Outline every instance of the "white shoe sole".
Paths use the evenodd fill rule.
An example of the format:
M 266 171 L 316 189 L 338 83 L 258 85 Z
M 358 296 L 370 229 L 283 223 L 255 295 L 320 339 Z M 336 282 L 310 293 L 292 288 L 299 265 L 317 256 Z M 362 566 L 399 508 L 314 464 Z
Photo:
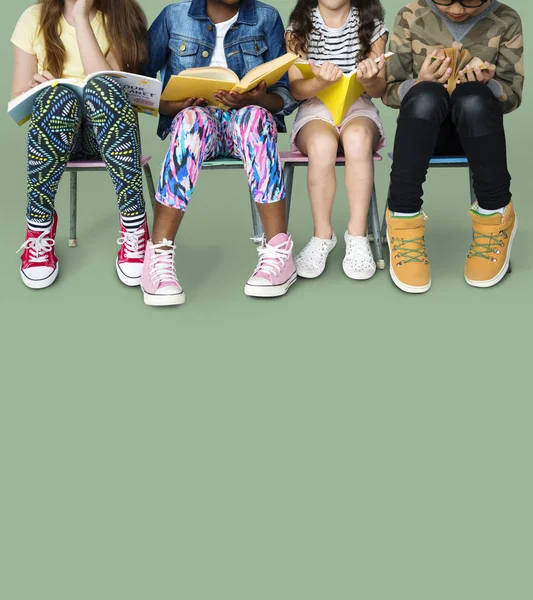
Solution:
M 57 262 L 55 270 L 46 279 L 38 280 L 33 280 L 27 277 L 21 269 L 20 272 L 22 280 L 27 287 L 31 289 L 44 289 L 50 286 L 54 283 L 57 278 L 59 270 L 59 262 Z
M 116 270 L 119 280 L 125 285 L 129 287 L 135 287 L 140 285 L 141 281 L 141 276 L 135 278 L 129 277 L 124 274 L 120 268 L 118 262 L 118 258 L 116 261 Z
M 246 284 L 244 291 L 245 295 L 252 297 L 268 298 L 281 296 L 285 295 L 291 286 L 297 279 L 297 273 L 295 272 L 291 277 L 291 278 L 284 283 L 276 286 L 254 286 Z
M 327 262 L 329 255 L 335 248 L 337 244 L 337 239 L 334 244 L 328 251 L 326 256 L 326 260 L 324 262 L 323 268 L 318 272 L 311 272 L 304 269 L 298 267 L 298 257 L 296 257 L 295 262 L 295 266 L 297 274 L 300 277 L 308 279 L 312 279 L 317 278 L 322 275 L 325 270 Z
M 495 277 L 490 280 L 484 281 L 477 281 L 468 279 L 465 274 L 465 281 L 471 286 L 481 288 L 488 288 L 493 286 L 500 282 L 504 278 L 508 271 L 511 257 L 512 246 L 516 232 L 517 232 L 518 220 L 515 215 L 515 225 L 513 229 L 509 243 L 507 255 L 506 260 L 501 270 Z
M 143 297 L 145 305 L 152 306 L 172 306 L 181 305 L 185 303 L 185 295 L 183 291 L 179 294 L 150 294 L 144 291 L 141 286 L 143 293 Z
M 360 271 L 352 270 L 344 264 L 344 260 L 342 266 L 344 272 L 347 277 L 353 280 L 367 280 L 371 278 L 375 275 L 376 271 L 376 265 L 372 271 Z
M 387 230 L 387 242 L 389 249 L 389 257 L 390 265 L 389 270 L 391 278 L 393 282 L 398 288 L 404 292 L 412 294 L 419 294 L 427 292 L 431 287 L 432 282 L 431 279 L 427 285 L 423 286 L 412 286 L 405 284 L 398 279 L 395 274 L 392 267 L 393 258 L 392 255 L 392 251 L 389 236 Z

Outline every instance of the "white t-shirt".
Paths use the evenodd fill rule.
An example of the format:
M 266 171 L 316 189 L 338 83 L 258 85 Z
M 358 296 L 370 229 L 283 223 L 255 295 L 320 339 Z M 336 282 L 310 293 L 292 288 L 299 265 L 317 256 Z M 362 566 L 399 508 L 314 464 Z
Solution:
M 227 67 L 227 62 L 224 47 L 225 36 L 231 27 L 237 20 L 239 12 L 234 17 L 227 21 L 216 24 L 216 44 L 211 61 L 210 66 Z
M 327 27 L 317 6 L 312 10 L 312 22 L 313 26 L 309 36 L 307 58 L 314 60 L 318 65 L 328 61 L 333 63 L 340 67 L 345 74 L 356 70 L 361 46 L 358 33 L 359 29 L 359 17 L 357 9 L 352 7 L 347 19 L 343 26 L 339 28 Z M 383 23 L 376 21 L 373 35 L 371 39 L 372 44 L 389 31 Z M 292 29 L 289 25 L 288 32 Z

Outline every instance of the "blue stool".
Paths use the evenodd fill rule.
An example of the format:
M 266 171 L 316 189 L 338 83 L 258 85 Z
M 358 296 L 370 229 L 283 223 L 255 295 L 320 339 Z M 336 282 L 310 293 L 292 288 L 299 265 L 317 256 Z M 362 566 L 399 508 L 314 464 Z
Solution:
M 469 172 L 470 194 L 470 205 L 474 203 L 476 200 L 473 184 L 473 179 L 471 170 L 467 158 L 463 156 L 440 156 L 438 157 L 433 157 L 430 161 L 429 168 L 468 168 Z M 386 210 L 390 197 L 390 185 L 387 197 L 387 205 L 386 205 L 383 217 L 381 234 L 382 232 L 383 243 L 387 243 L 386 236 Z M 393 153 L 388 153 L 389 158 L 393 159 Z

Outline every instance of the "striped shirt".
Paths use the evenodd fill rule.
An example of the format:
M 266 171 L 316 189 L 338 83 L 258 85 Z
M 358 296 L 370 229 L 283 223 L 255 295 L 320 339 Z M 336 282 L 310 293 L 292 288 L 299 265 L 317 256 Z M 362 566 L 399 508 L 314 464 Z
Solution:
M 357 69 L 358 59 L 361 48 L 358 32 L 359 28 L 359 17 L 357 9 L 352 7 L 349 15 L 344 25 L 339 28 L 331 28 L 325 24 L 318 7 L 315 7 L 312 12 L 312 18 L 313 28 L 309 36 L 307 58 L 314 60 L 318 65 L 328 61 L 334 63 L 345 73 L 349 73 Z M 376 21 L 374 33 L 371 40 L 372 44 L 389 31 L 383 23 Z M 288 32 L 292 29 L 289 25 Z

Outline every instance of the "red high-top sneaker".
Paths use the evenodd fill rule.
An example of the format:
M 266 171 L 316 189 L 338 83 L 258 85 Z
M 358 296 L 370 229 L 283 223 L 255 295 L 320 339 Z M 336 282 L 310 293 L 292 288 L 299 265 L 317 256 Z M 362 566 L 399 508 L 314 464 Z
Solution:
M 132 233 L 125 229 L 121 222 L 120 229 L 121 237 L 116 241 L 121 247 L 118 253 L 116 264 L 116 268 L 118 276 L 122 283 L 128 286 L 136 286 L 140 285 L 146 248 L 149 237 L 149 232 L 147 223 L 145 219 L 144 224 Z
M 43 232 L 30 230 L 27 226 L 25 242 L 18 251 L 24 250 L 21 259 L 22 262 L 20 271 L 23 282 L 28 287 L 34 289 L 43 289 L 53 284 L 57 277 L 59 269 L 58 259 L 54 251 L 55 240 L 58 218 L 55 210 L 51 227 Z

